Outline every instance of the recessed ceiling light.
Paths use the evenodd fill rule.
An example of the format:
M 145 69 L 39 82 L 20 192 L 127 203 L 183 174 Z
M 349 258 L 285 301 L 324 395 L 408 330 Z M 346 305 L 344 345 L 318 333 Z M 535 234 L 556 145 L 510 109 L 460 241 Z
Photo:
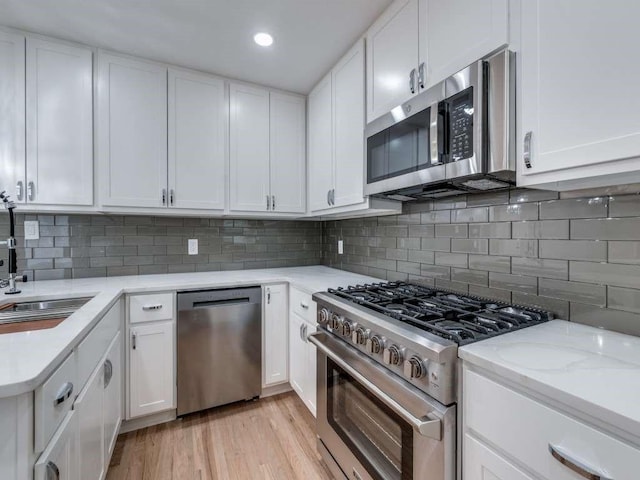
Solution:
M 271 46 L 273 43 L 273 38 L 270 34 L 262 32 L 261 32 L 254 35 L 254 41 L 259 45 L 265 47 Z

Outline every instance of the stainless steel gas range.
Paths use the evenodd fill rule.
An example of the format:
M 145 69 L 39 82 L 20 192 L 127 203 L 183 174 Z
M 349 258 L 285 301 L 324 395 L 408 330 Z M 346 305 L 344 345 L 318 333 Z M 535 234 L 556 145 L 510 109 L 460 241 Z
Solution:
M 459 346 L 547 321 L 553 316 L 544 311 L 407 283 L 390 282 L 332 290 L 312 295 L 318 306 L 318 331 L 308 337 L 317 348 L 317 411 L 318 447 L 325 461 L 336 478 L 362 480 L 454 480 L 456 476 L 457 413 L 456 404 L 459 394 L 457 386 L 457 351 Z

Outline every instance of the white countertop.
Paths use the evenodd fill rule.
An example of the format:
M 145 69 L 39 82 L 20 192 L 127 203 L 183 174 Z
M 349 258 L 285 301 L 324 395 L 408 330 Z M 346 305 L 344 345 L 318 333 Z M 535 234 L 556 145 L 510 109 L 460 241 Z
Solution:
M 572 411 L 577 411 L 640 439 L 640 338 L 555 319 L 550 322 L 461 347 L 458 354 L 464 360 L 565 405 Z
M 309 293 L 326 290 L 331 288 L 381 280 L 321 266 L 287 268 L 177 274 L 43 281 L 20 284 L 21 294 L 5 298 L 0 297 L 0 304 L 36 300 L 90 296 L 94 298 L 56 327 L 51 329 L 0 335 L 0 398 L 12 396 L 31 391 L 41 384 L 90 330 L 123 293 L 138 293 L 256 285 L 285 282 Z

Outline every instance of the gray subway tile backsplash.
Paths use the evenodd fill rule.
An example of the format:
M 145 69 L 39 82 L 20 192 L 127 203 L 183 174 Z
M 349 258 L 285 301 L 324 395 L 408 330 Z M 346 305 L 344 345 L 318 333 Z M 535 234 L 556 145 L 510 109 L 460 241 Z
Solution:
M 389 237 L 398 244 L 395 248 L 407 250 L 407 261 L 396 261 L 396 270 L 358 269 L 360 273 L 376 274 L 387 279 L 401 278 L 514 303 L 537 306 L 551 311 L 561 318 L 593 324 L 640 335 L 640 195 L 597 196 L 597 192 L 589 191 L 580 196 L 540 190 L 513 189 L 509 192 L 491 192 L 429 202 L 405 204 L 403 216 L 366 219 L 374 229 L 379 225 L 401 224 L 408 227 L 408 236 Z M 323 224 L 323 264 L 352 271 L 360 267 L 337 253 L 334 243 L 339 238 L 343 238 L 350 221 L 330 221 Z M 366 231 L 349 238 L 357 244 L 367 241 Z

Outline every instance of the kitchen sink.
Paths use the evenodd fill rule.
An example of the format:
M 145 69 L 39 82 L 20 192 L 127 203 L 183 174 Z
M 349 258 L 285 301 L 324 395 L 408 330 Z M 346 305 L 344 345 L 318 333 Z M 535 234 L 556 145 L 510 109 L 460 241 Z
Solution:
M 43 301 L 23 302 L 4 305 L 0 306 L 0 334 L 7 333 L 11 333 L 52 328 L 56 326 L 89 301 L 93 297 L 84 297 L 82 298 L 60 299 Z

